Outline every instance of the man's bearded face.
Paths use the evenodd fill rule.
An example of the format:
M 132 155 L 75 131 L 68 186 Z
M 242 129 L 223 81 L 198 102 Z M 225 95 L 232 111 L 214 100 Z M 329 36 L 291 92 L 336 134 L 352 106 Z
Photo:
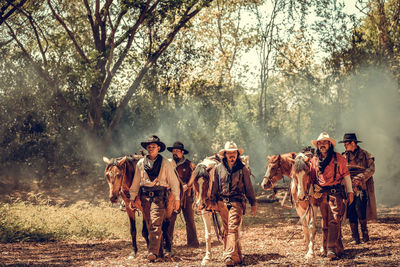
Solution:
M 236 151 L 226 151 L 225 154 L 227 160 L 230 165 L 232 165 L 236 162 L 238 154 L 238 152 Z
M 172 149 L 173 158 L 174 160 L 178 160 L 182 158 L 184 153 L 185 152 L 179 149 L 173 148 L 175 149 Z
M 323 141 L 318 141 L 317 144 L 319 151 L 324 154 L 327 153 L 328 150 L 330 146 L 330 141 L 326 140 L 321 140 Z

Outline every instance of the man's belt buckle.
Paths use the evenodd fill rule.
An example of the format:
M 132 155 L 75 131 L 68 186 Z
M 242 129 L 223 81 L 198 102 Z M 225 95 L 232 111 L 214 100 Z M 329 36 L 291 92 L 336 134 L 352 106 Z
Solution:
M 155 195 L 153 191 L 149 191 L 148 194 L 149 197 L 154 197 L 154 195 Z
M 334 188 L 329 191 L 334 194 L 338 191 Z

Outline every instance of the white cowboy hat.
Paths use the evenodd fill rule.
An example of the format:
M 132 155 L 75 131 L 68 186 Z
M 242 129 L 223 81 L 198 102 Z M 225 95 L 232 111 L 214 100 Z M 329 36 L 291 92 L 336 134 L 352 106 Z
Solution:
M 221 155 L 225 154 L 224 153 L 224 152 L 229 151 L 238 151 L 240 155 L 241 154 L 245 151 L 241 148 L 238 148 L 236 144 L 232 141 L 229 141 L 225 143 L 224 149 L 220 150 L 219 153 Z
M 312 140 L 312 145 L 316 147 L 317 147 L 317 142 L 320 141 L 326 140 L 330 141 L 330 142 L 334 147 L 336 146 L 336 142 L 333 138 L 329 137 L 330 136 L 326 133 L 324 132 L 319 135 L 319 136 L 316 140 Z

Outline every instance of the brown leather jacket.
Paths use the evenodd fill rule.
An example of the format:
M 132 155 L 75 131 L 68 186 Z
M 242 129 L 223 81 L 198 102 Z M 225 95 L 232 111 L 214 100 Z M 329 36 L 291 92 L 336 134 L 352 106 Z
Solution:
M 222 162 L 216 166 L 215 171 L 214 181 L 212 186 L 211 197 L 212 202 L 218 200 L 218 198 L 231 197 L 245 197 L 248 199 L 251 206 L 256 205 L 256 199 L 254 190 L 251 182 L 249 169 L 245 166 L 236 172 L 232 173 L 231 189 L 229 191 L 229 185 L 227 180 L 228 176 L 228 172 L 224 164 Z
M 345 151 L 343 154 L 347 160 L 348 166 L 352 180 L 357 179 L 361 180 L 362 184 L 362 189 L 367 191 L 367 181 L 371 178 L 375 171 L 374 157 L 368 152 L 364 150 L 357 146 L 356 150 L 352 152 L 350 151 Z
M 370 153 L 364 150 L 359 147 L 353 152 L 349 151 L 345 151 L 343 154 L 347 160 L 348 164 L 348 168 L 350 171 L 352 180 L 361 180 L 361 188 L 366 191 L 368 195 L 367 210 L 367 219 L 372 220 L 377 219 L 376 198 L 375 200 L 374 184 L 373 175 L 375 171 L 375 167 L 374 158 Z

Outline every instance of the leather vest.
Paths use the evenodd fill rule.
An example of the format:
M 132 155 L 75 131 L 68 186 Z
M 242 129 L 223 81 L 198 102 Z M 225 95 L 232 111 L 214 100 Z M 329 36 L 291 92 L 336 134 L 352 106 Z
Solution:
M 188 160 L 187 159 L 184 163 L 176 167 L 176 171 L 177 171 L 179 176 L 184 183 L 188 183 L 190 179 L 192 172 L 191 166 L 191 162 Z

